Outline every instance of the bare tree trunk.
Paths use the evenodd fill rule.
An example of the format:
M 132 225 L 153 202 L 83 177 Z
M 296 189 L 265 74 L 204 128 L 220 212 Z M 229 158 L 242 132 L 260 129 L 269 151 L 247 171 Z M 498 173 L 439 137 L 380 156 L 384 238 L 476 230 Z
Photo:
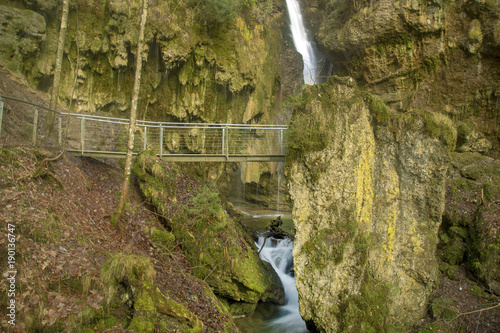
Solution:
M 61 72 L 64 50 L 64 46 L 67 26 L 69 7 L 69 0 L 63 0 L 62 16 L 58 43 L 56 55 L 56 61 L 55 66 L 53 83 L 50 104 L 49 108 L 55 111 L 57 104 L 60 81 Z M 55 113 L 49 112 L 46 124 L 45 125 L 45 131 L 48 132 L 49 136 L 52 135 L 55 116 Z
M 148 0 L 143 0 L 143 4 L 137 48 L 136 63 L 135 76 L 132 101 L 131 102 L 131 108 L 127 152 L 125 165 L 124 178 L 119 202 L 113 214 L 112 223 L 116 226 L 124 211 L 128 195 L 130 182 L 132 161 L 133 153 L 137 107 L 140 87 L 142 64 L 142 58 L 144 38 L 144 33 L 147 16 L 148 6 Z

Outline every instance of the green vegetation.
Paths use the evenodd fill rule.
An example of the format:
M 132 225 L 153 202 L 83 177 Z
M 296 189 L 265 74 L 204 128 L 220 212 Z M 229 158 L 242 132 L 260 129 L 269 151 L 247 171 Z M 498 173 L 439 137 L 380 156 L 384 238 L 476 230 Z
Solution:
M 336 219 L 332 228 L 328 228 L 317 230 L 311 238 L 303 244 L 301 250 L 310 261 L 312 265 L 311 269 L 322 270 L 332 261 L 337 265 L 341 263 L 344 257 L 345 246 L 354 238 L 357 229 L 354 217 L 346 211 L 344 211 L 340 218 Z M 359 246 L 363 247 L 362 241 Z
M 151 231 L 151 241 L 154 243 L 158 244 L 165 250 L 166 250 L 170 251 L 175 245 L 175 236 L 171 233 L 165 230 L 161 230 L 153 227 Z
M 454 151 L 456 146 L 457 136 L 457 132 L 453 123 L 451 119 L 446 116 L 445 115 L 428 111 L 418 111 L 418 114 L 422 116 L 424 120 L 427 131 L 434 137 L 439 138 L 442 142 L 447 147 L 449 151 Z
M 139 155 L 133 169 L 135 174 L 139 176 L 141 189 L 148 200 L 155 205 L 158 212 L 167 219 L 173 234 L 183 249 L 195 276 L 205 281 L 213 288 L 215 293 L 229 299 L 251 303 L 256 303 L 260 300 L 280 302 L 280 282 L 274 272 L 259 259 L 251 243 L 241 226 L 228 216 L 217 191 L 209 185 L 203 185 L 193 178 L 181 173 L 178 168 L 167 164 L 158 159 L 150 152 L 146 152 Z
M 440 263 L 439 266 L 439 270 L 444 274 L 451 280 L 457 280 L 459 279 L 458 274 L 458 266 L 456 265 L 451 265 L 445 262 L 446 263 Z
M 359 294 L 353 295 L 349 295 L 347 291 L 339 293 L 339 311 L 337 315 L 337 319 L 340 324 L 340 332 L 386 332 L 398 332 L 402 330 L 394 326 L 389 320 L 390 299 L 389 295 L 393 287 L 388 283 L 380 280 L 372 276 L 366 270 L 361 277 L 362 282 Z
M 387 122 L 390 118 L 392 113 L 390 108 L 379 98 L 376 97 L 372 95 L 368 95 L 368 100 L 370 111 L 377 121 L 378 123 L 383 124 Z
M 287 144 L 287 153 L 286 155 L 287 163 L 304 157 L 306 152 L 309 153 L 323 150 L 328 145 L 327 136 L 322 132 L 323 126 L 322 122 L 313 115 L 300 112 L 295 114 L 290 124 L 288 135 L 289 137 Z
M 217 24 L 223 24 L 231 21 L 236 18 L 239 13 L 238 9 L 239 5 L 238 1 L 230 0 L 202 0 L 201 11 L 203 17 L 208 23 Z
M 189 200 L 189 207 L 186 212 L 196 223 L 200 223 L 202 228 L 206 227 L 213 231 L 216 231 L 226 226 L 230 220 L 222 206 L 222 204 L 219 198 L 219 193 L 215 190 L 206 185 L 201 187 L 198 194 Z
M 442 296 L 433 300 L 431 306 L 432 314 L 436 317 L 444 319 L 452 319 L 457 316 L 457 312 L 456 311 L 452 309 L 450 300 L 446 297 Z
M 155 279 L 156 273 L 149 259 L 149 258 L 120 253 L 112 256 L 102 267 L 101 272 L 101 277 L 103 281 L 108 287 L 107 303 L 111 309 L 121 306 L 125 302 L 133 312 L 133 316 L 127 328 L 139 332 L 153 332 L 155 328 L 164 325 L 162 318 L 163 314 L 167 314 L 172 317 L 176 318 L 180 323 L 184 323 L 192 333 L 199 332 L 203 332 L 203 325 L 196 316 L 182 305 L 163 295 L 155 285 Z M 105 320 L 112 323 L 115 320 L 111 317 Z

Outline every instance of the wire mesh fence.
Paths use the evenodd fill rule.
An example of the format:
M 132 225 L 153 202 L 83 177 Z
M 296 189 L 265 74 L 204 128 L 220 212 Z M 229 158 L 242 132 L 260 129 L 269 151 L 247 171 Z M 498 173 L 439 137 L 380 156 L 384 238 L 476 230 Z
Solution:
M 214 123 L 184 123 L 137 121 L 135 126 L 134 153 L 147 149 L 164 158 L 181 155 L 204 156 L 219 156 L 228 158 L 234 156 L 284 156 L 286 147 L 286 138 L 287 126 L 279 125 L 218 124 Z M 59 144 L 66 139 L 66 149 L 70 152 L 88 156 L 109 154 L 116 157 L 123 157 L 127 150 L 129 129 L 129 120 L 127 119 L 85 114 L 55 112 L 56 117 L 55 126 L 57 133 Z M 45 123 L 49 112 L 54 112 L 45 107 L 33 105 L 32 141 L 35 146 L 40 138 L 47 136 Z M 15 121 L 5 116 L 0 95 L 0 140 L 2 136 L 1 128 L 6 126 Z M 24 101 L 14 100 L 19 103 Z

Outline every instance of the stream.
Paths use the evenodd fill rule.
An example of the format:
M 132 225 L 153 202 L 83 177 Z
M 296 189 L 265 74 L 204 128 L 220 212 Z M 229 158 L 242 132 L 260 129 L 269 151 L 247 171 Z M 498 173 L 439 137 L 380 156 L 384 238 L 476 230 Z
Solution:
M 286 304 L 281 306 L 268 303 L 260 303 L 253 314 L 243 318 L 239 318 L 235 320 L 236 324 L 243 333 L 299 333 L 308 332 L 304 323 L 299 313 L 298 292 L 295 286 L 295 279 L 293 275 L 293 259 L 292 255 L 293 243 L 290 239 L 280 239 L 269 238 L 266 242 L 260 254 L 261 259 L 270 263 L 277 273 L 282 282 L 285 290 Z M 293 222 L 290 213 L 280 213 L 278 214 L 274 211 L 244 209 L 240 209 L 245 215 L 241 220 L 245 226 L 257 232 L 265 230 L 266 226 L 270 220 L 280 215 L 283 221 L 282 229 L 288 232 L 293 232 Z M 260 249 L 264 241 L 264 237 L 260 236 L 255 245 Z

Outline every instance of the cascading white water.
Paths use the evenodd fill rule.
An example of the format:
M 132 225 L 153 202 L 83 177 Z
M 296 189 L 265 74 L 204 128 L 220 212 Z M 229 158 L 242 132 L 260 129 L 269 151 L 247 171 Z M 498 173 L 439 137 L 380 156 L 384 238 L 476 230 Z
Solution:
M 292 250 L 293 248 L 293 242 L 288 239 L 276 240 L 278 239 L 268 239 L 265 244 L 260 254 L 262 259 L 270 263 L 277 273 L 282 282 L 285 291 L 286 301 L 284 306 L 279 307 L 280 314 L 268 324 L 271 332 L 298 333 L 308 332 L 305 323 L 299 313 L 298 292 L 295 285 L 295 279 L 292 274 L 293 264 Z M 259 249 L 264 245 L 264 237 L 260 236 L 256 244 Z
M 300 9 L 298 0 L 286 0 L 290 21 L 290 26 L 295 47 L 298 52 L 302 55 L 304 64 L 304 69 L 303 73 L 304 77 L 304 82 L 309 85 L 317 83 L 318 74 L 319 70 L 318 69 L 317 52 L 313 43 L 310 41 L 304 25 L 302 15 Z

